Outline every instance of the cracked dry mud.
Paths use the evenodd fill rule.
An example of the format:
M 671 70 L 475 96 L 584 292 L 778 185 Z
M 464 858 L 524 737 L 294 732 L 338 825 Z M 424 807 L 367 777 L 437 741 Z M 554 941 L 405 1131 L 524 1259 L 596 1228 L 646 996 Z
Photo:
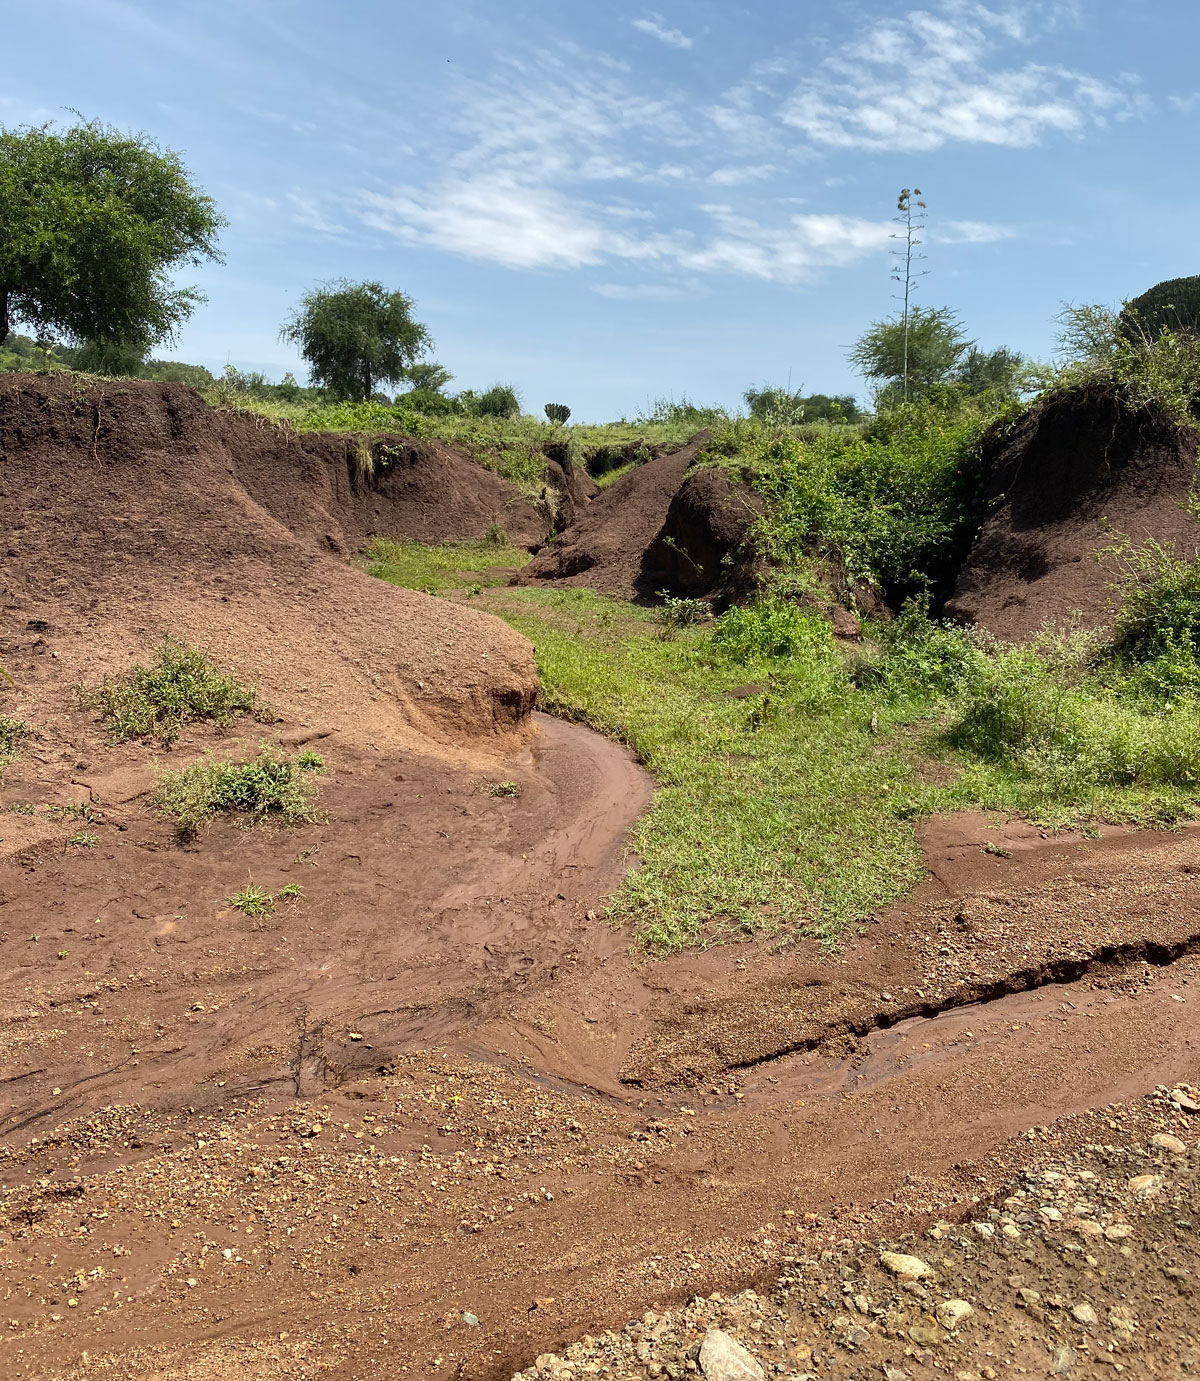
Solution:
M 1027 826 L 969 817 L 932 823 L 924 839 L 932 876 L 909 902 L 873 917 L 839 954 L 763 942 L 642 963 L 597 912 L 621 874 L 623 832 L 649 798 L 650 784 L 624 751 L 575 726 L 542 719 L 534 745 L 484 771 L 323 737 L 325 821 L 288 834 L 218 825 L 182 849 L 146 806 L 145 752 L 105 748 L 81 719 L 70 761 L 36 757 L 7 774 L 0 803 L 103 798 L 94 849 L 69 847 L 73 822 L 2 815 L 0 973 L 0 1292 L 4 1375 L 72 1377 L 510 1377 L 541 1358 L 547 1374 L 686 1375 L 700 1364 L 688 1354 L 710 1325 L 740 1334 L 777 1376 L 996 1374 L 1050 1375 L 1058 1346 L 1073 1349 L 1070 1376 L 1110 1359 L 1133 1374 L 1184 1375 L 1191 1362 L 1189 1282 L 1200 1265 L 1187 1221 L 1195 1191 L 1193 1114 L 1146 1095 L 1198 1080 L 1200 834 L 1109 832 L 1104 839 L 1044 838 Z M 1101 1176 L 1095 1195 L 1135 1233 L 1097 1245 L 1039 1214 L 1060 1201 L 1045 1172 L 1081 1177 Z M 269 889 L 300 880 L 306 895 L 253 922 L 225 903 L 249 875 Z M 884 1274 L 878 1251 L 889 1242 L 931 1262 L 939 1274 L 925 1299 Z M 937 1323 L 938 1302 L 963 1296 L 977 1313 L 957 1331 Z M 1141 1173 L 1164 1176 L 1160 1194 L 1122 1199 L 1120 1185 Z M 1102 1324 L 1092 1331 L 1068 1314 L 1084 1293 Z M 1184 1142 L 1183 1156 L 1148 1145 L 1164 1129 Z M 1134 1330 L 1108 1318 L 1132 1292 Z M 618 1340 L 556 1353 L 612 1327 Z M 177 751 L 187 756 L 215 742 L 196 732 Z M 516 781 L 520 795 L 493 797 L 487 782 Z M 1019 1189 L 1034 1208 L 1005 1206 Z M 654 1356 L 636 1352 L 656 1328 Z

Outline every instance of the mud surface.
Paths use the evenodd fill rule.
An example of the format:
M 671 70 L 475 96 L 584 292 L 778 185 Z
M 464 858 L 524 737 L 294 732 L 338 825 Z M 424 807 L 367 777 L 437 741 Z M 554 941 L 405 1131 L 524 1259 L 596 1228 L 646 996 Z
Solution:
M 71 765 L 48 753 L 9 770 L 0 804 L 34 803 L 34 815 L 3 813 L 0 1066 L 3 1374 L 76 1377 L 506 1377 L 573 1338 L 700 1294 L 770 1281 L 786 1259 L 847 1235 L 889 1237 L 961 1215 L 1043 1148 L 1038 1123 L 1064 1152 L 1095 1139 L 1094 1110 L 1197 1076 L 1200 1011 L 1200 837 L 1195 833 L 1056 839 L 980 817 L 941 822 L 925 839 L 933 875 L 910 903 L 877 916 L 841 955 L 749 944 L 655 963 L 637 963 L 598 912 L 624 867 L 622 833 L 649 798 L 649 783 L 622 750 L 576 728 L 542 720 L 532 744 L 481 771 L 276 725 L 280 741 L 314 743 L 326 759 L 325 822 L 285 834 L 217 824 L 183 848 L 147 808 L 148 754 L 75 739 Z M 298 880 L 305 894 L 252 921 L 225 900 L 250 877 L 271 891 Z M 73 800 L 93 811 L 94 848 L 69 845 L 78 818 L 50 819 L 41 804 Z M 175 750 L 180 760 L 214 743 L 198 734 Z

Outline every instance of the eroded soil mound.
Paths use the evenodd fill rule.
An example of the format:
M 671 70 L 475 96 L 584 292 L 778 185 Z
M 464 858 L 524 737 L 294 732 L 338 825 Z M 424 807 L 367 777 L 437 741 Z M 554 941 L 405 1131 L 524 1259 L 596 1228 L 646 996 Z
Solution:
M 994 507 L 971 551 L 946 610 L 949 616 L 975 622 L 1006 640 L 1027 638 L 1046 622 L 1094 627 L 1105 624 L 1113 611 L 1110 578 L 1093 558 L 1096 551 L 1110 543 L 1113 532 L 1177 545 L 1181 555 L 1195 555 L 1200 529 L 1184 508 L 1195 479 L 1198 436 L 1155 407 L 1131 409 L 1108 387 L 1056 394 L 1030 410 L 1012 431 L 995 433 L 985 452 L 987 497 Z
M 685 446 L 642 464 L 595 497 L 575 523 L 525 567 L 514 583 L 582 586 L 619 599 L 644 599 L 656 593 L 653 577 L 644 567 L 644 555 L 661 532 L 673 500 L 699 451 L 707 444 L 710 435 L 703 431 Z
M 513 522 L 509 486 L 470 462 L 400 440 L 374 460 L 379 483 L 370 483 L 356 437 L 295 435 L 250 416 L 215 412 L 186 387 L 160 383 L 85 381 L 73 377 L 13 375 L 0 380 L 0 595 L 3 599 L 3 658 L 19 684 L 5 699 L 43 728 L 65 707 L 73 685 L 125 669 L 165 632 L 196 643 L 289 715 L 364 743 L 407 743 L 431 737 L 451 749 L 523 733 L 537 687 L 529 644 L 499 621 L 479 613 L 374 581 L 338 557 L 371 533 L 433 538 L 480 535 L 493 520 Z
M 752 562 L 745 550 L 748 533 L 762 511 L 761 499 L 748 486 L 735 483 L 718 467 L 705 467 L 688 475 L 670 502 L 663 527 L 647 549 L 642 564 L 642 579 L 653 588 L 689 596 L 715 596 L 721 604 L 750 591 L 754 583 Z

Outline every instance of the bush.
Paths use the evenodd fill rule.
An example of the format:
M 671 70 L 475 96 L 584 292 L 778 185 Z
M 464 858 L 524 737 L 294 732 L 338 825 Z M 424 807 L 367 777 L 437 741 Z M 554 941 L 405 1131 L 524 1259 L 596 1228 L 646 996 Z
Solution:
M 296 429 L 304 431 L 373 431 L 408 436 L 419 436 L 421 432 L 417 415 L 407 404 L 409 395 L 405 395 L 405 404 L 387 404 L 374 401 L 329 403 L 311 408 L 295 421 Z
M 928 598 L 916 598 L 905 603 L 895 621 L 878 625 L 873 631 L 882 648 L 877 659 L 862 659 L 854 670 L 853 679 L 860 689 L 879 689 L 896 698 L 939 699 L 957 692 L 986 655 L 978 636 L 960 626 L 930 619 Z
M 717 430 L 708 454 L 750 482 L 764 499 L 766 512 L 753 537 L 761 555 L 782 570 L 793 570 L 814 558 L 844 573 L 851 587 L 862 582 L 882 589 L 893 603 L 928 590 L 938 595 L 948 589 L 983 517 L 979 442 L 992 414 L 963 402 L 948 407 L 934 400 L 922 400 L 876 418 L 860 429 L 819 424 L 797 433 L 742 420 Z
M 714 659 L 742 663 L 765 659 L 776 659 L 816 655 L 820 660 L 835 656 L 831 624 L 812 611 L 780 598 L 769 597 L 750 605 L 732 607 L 718 618 L 708 640 L 708 648 Z
M 220 762 L 207 758 L 181 769 L 162 773 L 154 798 L 155 807 L 178 822 L 181 835 L 194 836 L 205 821 L 217 813 L 239 813 L 249 815 L 255 824 L 271 818 L 286 826 L 295 826 L 318 819 L 312 804 L 318 789 L 312 777 L 324 767 L 321 757 L 308 752 L 289 758 L 263 743 L 257 755 L 244 763 Z
M 102 685 L 92 692 L 80 692 L 84 706 L 97 710 L 108 725 L 110 741 L 117 743 L 139 738 L 155 738 L 165 747 L 175 742 L 186 723 L 198 720 L 211 720 L 223 729 L 240 713 L 269 718 L 271 713 L 258 702 L 256 693 L 218 669 L 203 653 L 167 636 L 158 649 L 155 661 L 149 666 L 135 666 L 125 678 L 106 677 Z

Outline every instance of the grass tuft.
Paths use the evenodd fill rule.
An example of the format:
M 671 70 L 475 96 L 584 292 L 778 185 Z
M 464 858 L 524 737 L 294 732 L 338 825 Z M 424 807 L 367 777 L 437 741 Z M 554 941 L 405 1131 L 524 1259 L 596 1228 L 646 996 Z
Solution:
M 163 639 L 150 666 L 135 666 L 125 677 L 107 677 L 96 690 L 80 692 L 84 705 L 98 712 L 108 727 L 110 741 L 117 743 L 141 738 L 152 739 L 167 747 L 176 742 L 185 724 L 198 720 L 210 720 L 223 729 L 238 715 L 252 715 L 261 720 L 270 719 L 270 712 L 258 702 L 256 693 L 221 671 L 202 653 L 171 637 Z
M 177 821 L 181 835 L 194 836 L 204 822 L 217 813 L 238 813 L 250 816 L 254 824 L 271 819 L 288 827 L 312 822 L 318 818 L 312 805 L 318 789 L 312 777 L 323 768 L 323 760 L 316 754 L 304 753 L 290 759 L 264 743 L 256 756 L 243 763 L 223 762 L 207 758 L 177 771 L 163 772 L 153 799 L 157 809 Z
M 0 773 L 15 760 L 29 740 L 36 736 L 33 729 L 27 722 L 0 713 Z
M 229 905 L 249 917 L 258 918 L 271 914 L 274 907 L 274 898 L 259 885 L 252 882 L 227 899 Z

